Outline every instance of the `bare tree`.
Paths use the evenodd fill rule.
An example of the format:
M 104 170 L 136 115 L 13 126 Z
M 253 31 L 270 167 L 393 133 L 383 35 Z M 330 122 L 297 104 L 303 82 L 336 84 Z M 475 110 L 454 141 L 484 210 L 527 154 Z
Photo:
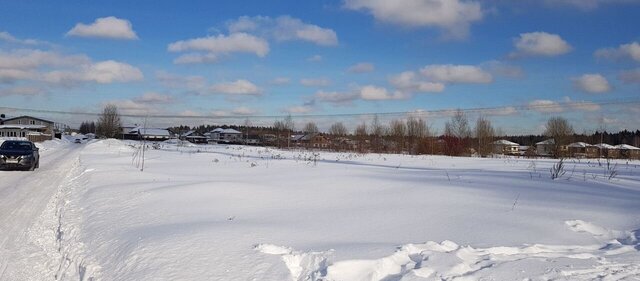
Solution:
M 370 131 L 372 138 L 372 147 L 375 153 L 376 152 L 381 152 L 382 148 L 382 138 L 385 132 L 385 127 L 381 124 L 377 115 L 374 115 L 374 117 L 371 122 Z
M 114 138 L 118 137 L 121 132 L 121 128 L 122 126 L 120 117 L 116 106 L 112 104 L 109 104 L 104 107 L 103 112 L 100 116 L 96 125 L 96 130 L 97 134 L 101 137 L 110 138 Z
M 561 150 L 562 146 L 569 144 L 574 133 L 573 127 L 569 124 L 568 120 L 562 117 L 551 117 L 547 122 L 545 126 L 545 135 L 551 138 L 553 138 L 554 142 L 553 155 L 556 157 L 561 157 Z
M 311 121 L 307 123 L 306 123 L 304 128 L 303 131 L 308 134 L 312 134 L 320 132 L 319 131 L 318 127 L 315 122 Z
M 358 149 L 361 153 L 365 151 L 366 142 L 368 137 L 367 125 L 363 121 L 363 123 L 357 126 L 354 133 L 356 137 L 358 144 Z
M 276 120 L 273 125 L 274 130 L 277 132 L 277 139 L 276 139 L 278 148 L 279 147 L 282 147 L 283 145 L 281 141 L 281 137 L 282 135 L 286 130 L 286 125 L 283 121 L 279 120 Z
M 471 135 L 471 131 L 468 120 L 466 116 L 462 110 L 458 109 L 450 121 L 445 122 L 445 138 L 447 149 L 450 155 L 461 155 L 465 150 L 467 146 L 467 142 Z
M 330 134 L 336 136 L 344 136 L 348 134 L 348 132 L 346 126 L 341 122 L 337 122 L 333 124 L 332 124 L 329 131 Z
M 286 134 L 287 140 L 287 147 L 290 147 L 291 135 L 295 129 L 295 126 L 291 115 L 290 114 L 284 119 L 283 123 L 287 132 Z
M 392 138 L 396 144 L 396 152 L 400 153 L 404 150 L 405 146 L 405 142 L 406 132 L 407 130 L 404 122 L 400 120 L 395 120 L 395 119 L 390 122 L 390 134 Z
M 489 155 L 492 151 L 492 144 L 495 133 L 495 131 L 490 121 L 482 116 L 480 116 L 476 122 L 475 133 L 478 143 L 478 152 L 482 157 Z
M 418 153 L 418 148 L 419 144 L 423 142 L 426 137 L 430 136 L 430 132 L 429 128 L 426 123 L 423 119 L 419 119 L 409 116 L 406 121 L 406 125 L 408 141 L 409 148 L 411 153 L 414 154 Z

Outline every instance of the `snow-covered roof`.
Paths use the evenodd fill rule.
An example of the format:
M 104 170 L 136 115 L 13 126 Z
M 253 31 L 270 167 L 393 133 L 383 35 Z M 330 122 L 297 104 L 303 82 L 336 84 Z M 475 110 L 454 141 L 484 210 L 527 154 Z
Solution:
M 601 143 L 593 145 L 601 149 L 616 149 L 616 147 L 605 143 Z
M 229 129 L 217 128 L 213 130 L 209 133 L 216 133 L 233 134 L 241 134 L 243 133 L 234 129 L 228 128 Z
M 626 144 L 619 144 L 621 145 L 616 145 L 615 147 L 622 150 L 640 150 L 640 148 Z
M 132 130 L 128 132 L 131 133 L 137 134 L 138 132 L 143 135 L 163 136 L 167 136 L 167 137 L 171 135 L 169 131 L 165 129 L 153 128 L 147 128 L 137 127 Z
M 182 134 L 183 135 L 180 135 L 184 137 L 189 136 L 195 133 L 195 131 L 193 130 L 191 130 L 187 132 Z
M 584 142 L 574 142 L 576 143 L 572 143 L 568 145 L 568 147 L 575 148 L 585 148 L 591 146 L 593 146 L 589 144 Z
M 555 140 L 553 139 L 547 139 L 547 140 L 536 143 L 536 145 L 553 145 L 555 144 Z
M 45 129 L 48 127 L 43 125 L 39 125 L 13 124 L 9 124 L 7 125 L 0 125 L 0 129 Z
M 516 146 L 520 146 L 517 143 L 502 139 L 503 140 L 498 140 L 493 142 L 492 144 L 497 145 L 501 145 Z

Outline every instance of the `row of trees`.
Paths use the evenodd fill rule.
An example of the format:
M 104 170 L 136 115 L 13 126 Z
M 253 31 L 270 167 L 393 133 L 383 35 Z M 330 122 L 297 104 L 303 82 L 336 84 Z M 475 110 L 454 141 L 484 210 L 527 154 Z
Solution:
M 118 138 L 121 133 L 122 124 L 121 120 L 120 115 L 116 106 L 114 105 L 108 105 L 103 108 L 103 112 L 99 116 L 97 123 L 93 121 L 86 121 L 82 122 L 79 128 L 79 132 L 83 134 L 91 133 L 95 133 L 97 137 L 106 138 Z

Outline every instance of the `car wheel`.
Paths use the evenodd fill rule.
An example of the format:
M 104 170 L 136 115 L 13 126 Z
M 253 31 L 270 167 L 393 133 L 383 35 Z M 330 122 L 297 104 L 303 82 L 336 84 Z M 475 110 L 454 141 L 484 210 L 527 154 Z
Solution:
M 39 159 L 36 163 L 35 168 L 39 168 Z
M 35 162 L 31 167 L 28 168 L 29 171 L 34 171 L 36 167 L 36 166 Z

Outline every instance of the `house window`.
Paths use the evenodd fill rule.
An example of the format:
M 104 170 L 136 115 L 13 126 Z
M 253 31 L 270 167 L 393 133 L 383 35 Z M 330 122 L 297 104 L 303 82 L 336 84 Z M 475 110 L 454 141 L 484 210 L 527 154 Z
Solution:
M 35 125 L 36 123 L 36 121 L 34 120 L 30 120 L 29 124 L 30 122 L 30 125 Z
M 26 134 L 23 130 L 21 133 L 21 137 L 25 137 L 26 135 Z

